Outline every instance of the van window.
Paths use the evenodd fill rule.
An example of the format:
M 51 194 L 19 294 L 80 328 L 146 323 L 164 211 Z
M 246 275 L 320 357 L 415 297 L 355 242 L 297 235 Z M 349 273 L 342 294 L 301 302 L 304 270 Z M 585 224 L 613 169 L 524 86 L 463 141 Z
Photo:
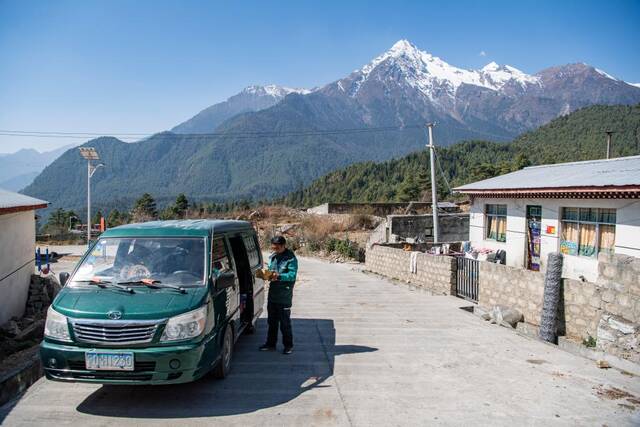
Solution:
M 162 237 L 137 237 L 133 238 L 101 238 L 84 258 L 70 281 L 70 286 L 85 286 L 87 282 L 98 280 L 115 283 L 120 282 L 127 282 L 132 286 L 136 284 L 132 283 L 144 279 L 157 280 L 167 284 L 176 284 L 182 286 L 201 286 L 205 284 L 205 242 L 202 238 Z
M 260 266 L 260 255 L 258 251 L 258 246 L 255 239 L 254 235 L 243 235 L 243 239 L 249 261 L 250 267 Z
M 230 270 L 231 266 L 224 238 L 217 238 L 213 240 L 212 247 L 212 272 L 217 275 L 219 272 Z

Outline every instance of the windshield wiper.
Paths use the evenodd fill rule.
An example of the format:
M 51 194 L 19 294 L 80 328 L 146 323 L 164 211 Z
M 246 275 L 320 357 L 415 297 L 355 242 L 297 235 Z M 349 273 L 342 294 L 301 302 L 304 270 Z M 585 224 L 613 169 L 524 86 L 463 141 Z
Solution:
M 135 293 L 133 289 L 118 283 L 114 283 L 110 281 L 106 281 L 101 279 L 93 279 L 91 280 L 74 280 L 74 282 L 79 283 L 87 283 L 96 285 L 102 288 L 109 286 L 122 290 L 129 293 Z
M 168 284 L 162 284 L 161 281 L 152 279 L 142 279 L 140 280 L 118 282 L 118 284 L 123 285 L 136 285 L 140 284 L 148 287 L 161 288 L 173 289 L 178 291 L 182 293 L 186 293 L 185 287 Z

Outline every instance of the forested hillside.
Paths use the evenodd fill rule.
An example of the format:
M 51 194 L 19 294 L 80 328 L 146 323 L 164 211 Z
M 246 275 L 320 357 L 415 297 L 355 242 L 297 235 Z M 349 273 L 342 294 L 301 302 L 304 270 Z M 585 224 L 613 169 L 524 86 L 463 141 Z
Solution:
M 606 154 L 606 130 L 614 131 L 612 157 L 640 155 L 640 104 L 633 106 L 594 106 L 585 108 L 554 120 L 534 131 L 528 132 L 508 143 L 499 143 L 484 141 L 468 141 L 438 149 L 439 166 L 437 172 L 440 197 L 452 197 L 448 188 L 516 170 L 531 164 L 543 164 L 604 158 Z M 328 202 L 406 201 L 428 198 L 429 178 L 429 152 L 424 150 L 404 157 L 380 163 L 368 162 L 354 164 L 324 176 L 305 188 L 290 194 L 283 201 L 288 204 L 299 206 L 310 206 Z M 438 127 L 433 131 L 437 142 Z

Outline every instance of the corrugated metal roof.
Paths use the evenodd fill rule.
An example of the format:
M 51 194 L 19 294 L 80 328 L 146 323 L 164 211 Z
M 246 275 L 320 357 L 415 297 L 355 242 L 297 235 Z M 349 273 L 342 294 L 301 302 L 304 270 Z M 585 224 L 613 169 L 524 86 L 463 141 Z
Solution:
M 640 156 L 618 158 L 534 166 L 525 168 L 521 170 L 492 178 L 456 187 L 454 191 L 462 192 L 476 190 L 506 190 L 560 188 L 601 187 L 640 186 Z
M 0 209 L 8 209 L 35 206 L 48 205 L 48 202 L 28 196 L 10 191 L 6 190 L 0 188 Z

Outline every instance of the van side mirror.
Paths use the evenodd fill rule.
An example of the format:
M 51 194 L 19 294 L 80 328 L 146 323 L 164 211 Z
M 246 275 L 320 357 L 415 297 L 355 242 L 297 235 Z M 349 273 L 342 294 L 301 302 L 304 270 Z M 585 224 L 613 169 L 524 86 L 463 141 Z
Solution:
M 216 289 L 223 289 L 228 288 L 234 286 L 236 277 L 234 271 L 226 271 L 219 274 L 215 280 Z
M 65 286 L 70 276 L 71 275 L 67 272 L 62 272 L 59 274 L 59 278 L 60 286 L 63 287 Z

